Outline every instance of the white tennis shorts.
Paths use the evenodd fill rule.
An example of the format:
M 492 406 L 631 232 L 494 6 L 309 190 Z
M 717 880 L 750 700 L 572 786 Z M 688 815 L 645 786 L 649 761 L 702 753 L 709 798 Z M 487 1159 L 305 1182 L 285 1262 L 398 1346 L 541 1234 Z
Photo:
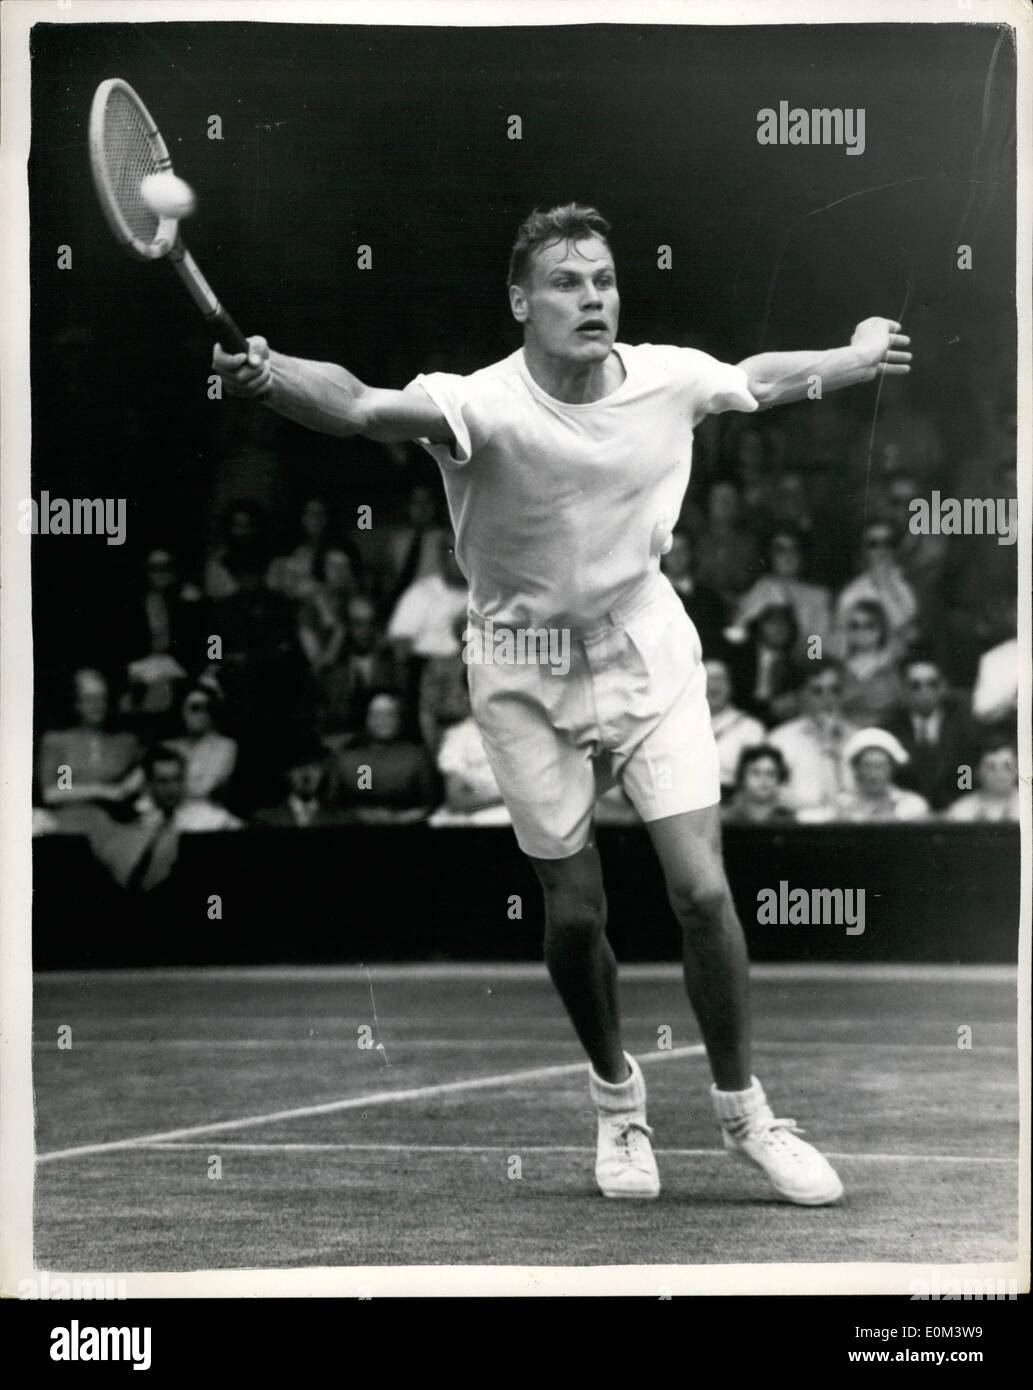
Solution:
M 595 800 L 616 783 L 621 785 L 644 823 L 717 804 L 720 798 L 719 762 L 705 693 L 706 679 L 699 636 L 674 589 L 659 573 L 644 594 L 610 612 L 591 630 L 566 630 L 567 673 L 559 675 L 557 661 L 470 661 L 469 680 L 472 709 L 521 849 L 532 858 L 561 859 L 577 853 L 589 842 Z M 493 636 L 480 650 L 501 650 L 500 629 L 471 612 L 470 630 Z M 553 637 L 550 656 L 562 651 L 562 634 Z

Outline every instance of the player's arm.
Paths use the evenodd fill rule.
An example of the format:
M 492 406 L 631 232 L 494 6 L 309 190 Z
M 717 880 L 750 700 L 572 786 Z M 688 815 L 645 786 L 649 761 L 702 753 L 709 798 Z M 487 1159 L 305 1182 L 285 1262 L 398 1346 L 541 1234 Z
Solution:
M 871 317 L 858 324 L 848 346 L 826 350 L 764 353 L 746 359 L 738 364 L 747 374 L 750 391 L 762 408 L 814 397 L 815 378 L 819 381 L 821 394 L 870 381 L 881 375 L 901 375 L 909 372 L 912 355 L 908 350 L 911 338 L 901 333 L 901 324 L 881 317 Z
M 319 432 L 344 437 L 359 435 L 385 443 L 425 438 L 435 442 L 451 443 L 452 433 L 439 408 L 422 388 L 414 385 L 401 392 L 370 387 L 339 365 L 296 358 L 270 350 L 263 337 L 251 337 L 247 354 L 226 354 L 217 344 L 213 352 L 213 366 L 232 395 L 259 400 L 290 420 Z

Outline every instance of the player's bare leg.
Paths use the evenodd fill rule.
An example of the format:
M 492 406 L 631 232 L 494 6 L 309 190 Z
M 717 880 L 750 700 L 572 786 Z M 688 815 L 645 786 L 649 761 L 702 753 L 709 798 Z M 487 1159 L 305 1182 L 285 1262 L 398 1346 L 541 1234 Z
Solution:
M 801 1138 L 794 1120 L 776 1119 L 750 1066 L 750 1026 L 748 996 L 748 959 L 743 931 L 734 907 L 723 864 L 718 806 L 714 806 L 648 823 L 648 828 L 664 872 L 669 900 L 682 929 L 685 984 L 701 1029 L 715 1081 L 711 1091 L 716 1116 L 721 1125 L 724 1145 L 730 1152 L 759 1166 L 780 1198 L 801 1204 L 820 1205 L 836 1201 L 842 1194 L 842 1184 L 828 1161 Z
M 617 962 L 606 935 L 607 908 L 598 851 L 591 843 L 574 855 L 559 860 L 531 859 L 545 896 L 545 959 L 549 972 L 597 1075 L 609 1084 L 626 1080 L 629 1070 L 622 1047 L 617 994 Z
M 718 806 L 663 818 L 647 825 L 664 873 L 669 901 L 682 930 L 683 966 L 686 989 L 697 1017 L 716 1085 L 724 1091 L 740 1091 L 749 1087 L 751 1073 L 749 1000 L 749 964 L 744 935 L 731 896 L 723 864 Z
M 575 854 L 560 860 L 531 859 L 545 894 L 545 959 L 552 978 L 590 1060 L 589 1086 L 597 1112 L 596 1178 L 604 1195 L 617 1198 L 653 1198 L 659 1194 L 659 1179 L 650 1144 L 651 1131 L 646 1123 L 645 1083 L 637 1063 L 623 1051 L 618 1008 L 616 959 L 606 936 L 606 904 L 598 853 L 592 844 Z

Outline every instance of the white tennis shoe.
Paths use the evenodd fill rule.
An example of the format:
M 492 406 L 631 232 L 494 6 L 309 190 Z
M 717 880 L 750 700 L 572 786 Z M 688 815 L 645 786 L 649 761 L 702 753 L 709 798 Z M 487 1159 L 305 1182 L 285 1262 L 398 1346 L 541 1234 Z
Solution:
M 589 1067 L 589 1085 L 591 1097 L 596 1107 L 598 1123 L 595 1176 L 603 1195 L 610 1198 L 654 1199 L 660 1191 L 659 1175 L 651 1144 L 652 1130 L 646 1122 L 646 1096 L 644 1079 L 636 1061 L 625 1054 L 632 1075 L 623 1083 L 607 1083 L 596 1075 L 593 1068 Z
M 802 1205 L 826 1205 L 837 1201 L 843 1196 L 843 1185 L 829 1162 L 818 1150 L 798 1136 L 803 1132 L 794 1120 L 776 1118 L 765 1098 L 759 1083 L 753 1077 L 753 1091 L 746 1093 L 723 1093 L 712 1087 L 715 1111 L 721 1124 L 724 1146 L 731 1154 L 754 1164 L 764 1172 L 776 1194 L 783 1200 Z

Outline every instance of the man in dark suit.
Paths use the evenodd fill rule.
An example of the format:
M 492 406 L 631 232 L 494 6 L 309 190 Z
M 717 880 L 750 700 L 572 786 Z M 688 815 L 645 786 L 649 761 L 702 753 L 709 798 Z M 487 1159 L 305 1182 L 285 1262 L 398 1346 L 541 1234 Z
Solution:
M 255 825 L 270 828 L 294 827 L 299 828 L 319 827 L 341 823 L 341 815 L 326 806 L 327 756 L 325 749 L 314 739 L 299 737 L 288 752 L 286 772 L 287 792 L 285 800 L 277 805 L 258 811 L 253 818 Z
M 959 767 L 973 765 L 976 742 L 975 734 L 966 710 L 952 699 L 941 669 L 935 660 L 922 654 L 912 654 L 901 666 L 904 690 L 903 705 L 886 719 L 884 727 L 897 738 L 909 754 L 910 762 L 901 772 L 900 784 L 921 793 L 935 810 L 942 809 L 958 798 L 959 790 Z

